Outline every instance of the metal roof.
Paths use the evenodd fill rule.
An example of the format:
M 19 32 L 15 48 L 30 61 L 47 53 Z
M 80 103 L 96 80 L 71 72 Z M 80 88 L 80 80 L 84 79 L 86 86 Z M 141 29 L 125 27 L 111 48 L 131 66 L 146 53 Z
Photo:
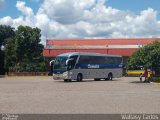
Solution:
M 63 53 L 74 52 L 87 52 L 96 53 L 107 54 L 125 56 L 130 56 L 130 55 L 141 47 L 145 45 L 153 42 L 157 40 L 160 41 L 160 38 L 123 38 L 125 39 L 120 38 L 122 39 L 66 39 L 48 39 L 46 42 L 46 48 L 44 48 L 43 52 L 43 56 L 47 57 L 51 57 L 56 56 Z
M 123 38 L 125 39 L 71 39 L 73 40 L 66 39 L 68 40 L 64 39 L 59 39 L 61 40 L 55 39 L 49 39 L 46 41 L 46 45 L 62 46 L 77 46 L 90 45 L 94 46 L 92 45 L 106 45 L 104 46 L 109 45 L 135 45 L 142 44 L 140 45 L 148 44 L 156 40 L 160 40 L 159 38 L 127 38 L 129 39 Z

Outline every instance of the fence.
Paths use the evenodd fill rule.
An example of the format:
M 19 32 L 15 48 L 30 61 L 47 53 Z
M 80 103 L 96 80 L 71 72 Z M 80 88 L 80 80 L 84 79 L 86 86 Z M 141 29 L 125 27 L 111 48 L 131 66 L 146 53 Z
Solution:
M 6 73 L 6 75 L 11 76 L 48 76 L 48 72 L 10 72 Z

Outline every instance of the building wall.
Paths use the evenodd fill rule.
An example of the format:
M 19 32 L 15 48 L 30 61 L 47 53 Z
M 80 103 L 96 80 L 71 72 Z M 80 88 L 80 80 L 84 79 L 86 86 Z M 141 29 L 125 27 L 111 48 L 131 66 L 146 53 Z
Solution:
M 153 42 L 156 40 L 160 40 L 159 38 L 137 38 L 131 39 L 133 38 L 129 38 L 127 39 L 76 39 L 72 40 L 58 39 L 54 39 L 46 40 L 46 48 L 44 48 L 43 53 L 44 56 L 47 57 L 54 57 L 58 55 L 59 54 L 69 52 L 94 52 L 106 54 L 120 55 L 123 56 L 131 56 L 133 52 L 134 52 L 141 47 L 145 45 Z
M 129 56 L 138 49 L 134 48 L 131 48 L 129 49 L 44 49 L 43 51 L 43 55 L 46 57 L 54 57 L 60 54 L 70 52 L 92 52 L 106 54 L 118 55 L 125 56 Z
M 123 64 L 126 65 L 129 57 L 130 56 L 137 50 L 141 47 L 145 45 L 153 42 L 156 40 L 160 41 L 160 39 L 158 38 L 137 38 L 133 39 L 130 38 L 126 39 L 74 39 L 76 40 L 55 39 L 46 40 L 46 46 L 43 51 L 43 56 L 44 56 L 51 60 L 55 58 L 55 56 L 56 56 L 63 53 L 72 52 L 93 52 L 98 53 L 115 55 L 119 55 L 123 56 Z

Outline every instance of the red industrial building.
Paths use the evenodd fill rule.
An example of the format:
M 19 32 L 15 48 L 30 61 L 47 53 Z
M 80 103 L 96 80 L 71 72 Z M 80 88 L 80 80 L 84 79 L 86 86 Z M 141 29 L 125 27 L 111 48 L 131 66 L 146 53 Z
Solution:
M 160 41 L 160 38 L 135 38 L 133 39 L 130 38 L 126 39 L 50 39 L 46 40 L 46 46 L 43 51 L 43 56 L 50 59 L 51 60 L 56 56 L 63 53 L 70 52 L 93 52 L 107 54 L 115 55 L 119 55 L 123 56 L 123 63 L 126 67 L 128 57 L 132 55 L 135 51 L 147 44 L 153 43 L 155 41 Z
M 71 39 L 73 40 L 65 39 L 50 39 L 46 40 L 46 46 L 43 51 L 43 56 L 48 57 L 54 57 L 62 53 L 71 52 L 93 52 L 106 54 L 119 55 L 126 57 L 131 56 L 133 52 L 134 52 L 141 47 L 147 44 L 151 43 L 156 40 L 160 40 L 159 38 L 135 38 L 133 39 L 130 38 L 126 39 Z
M 115 55 L 119 55 L 123 56 L 124 64 L 126 64 L 127 58 L 132 55 L 133 51 L 134 52 L 141 47 L 147 44 L 151 43 L 155 41 L 160 41 L 160 38 L 127 38 L 124 39 L 50 39 L 46 40 L 46 46 L 43 51 L 43 56 L 52 59 L 56 56 L 62 53 L 71 52 L 93 52 L 107 54 Z

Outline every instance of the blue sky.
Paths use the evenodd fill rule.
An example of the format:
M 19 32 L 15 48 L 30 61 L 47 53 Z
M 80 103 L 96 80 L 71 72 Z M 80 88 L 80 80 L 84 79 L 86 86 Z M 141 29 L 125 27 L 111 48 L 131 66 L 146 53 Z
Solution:
M 160 5 L 160 1 L 158 0 L 108 0 L 107 3 L 107 5 L 109 5 L 115 8 L 123 10 L 130 10 L 134 12 L 138 12 L 137 13 L 142 10 L 144 10 L 148 8 L 152 8 L 156 10 L 160 10 L 159 3 Z
M 42 39 L 46 37 L 53 38 L 90 38 L 94 37 L 117 38 L 126 38 L 131 37 L 129 38 L 146 37 L 160 37 L 160 0 L 0 0 L 0 24 L 10 25 L 14 27 L 18 27 L 20 25 L 28 25 L 32 27 L 39 27 L 42 31 Z
M 0 17 L 8 16 L 12 16 L 11 17 L 15 18 L 21 15 L 21 12 L 17 10 L 16 5 L 17 1 L 15 0 L 5 0 L 5 1 L 2 8 L 0 10 L 0 14 L 1 12 Z M 22 0 L 26 2 L 26 5 L 31 7 L 34 11 L 35 12 L 37 12 L 39 8 L 43 1 L 44 0 L 37 0 L 39 1 L 34 0 L 36 1 L 32 0 Z

